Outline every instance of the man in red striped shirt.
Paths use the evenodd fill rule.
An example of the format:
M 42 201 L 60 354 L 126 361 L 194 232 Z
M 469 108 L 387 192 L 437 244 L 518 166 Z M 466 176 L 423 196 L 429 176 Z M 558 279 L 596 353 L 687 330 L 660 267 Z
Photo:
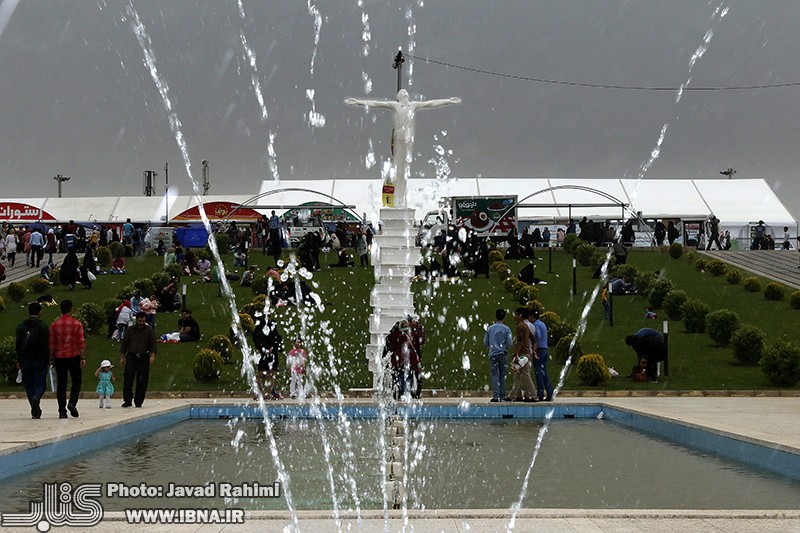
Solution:
M 76 405 L 78 401 L 82 383 L 82 370 L 86 363 L 86 359 L 84 354 L 86 346 L 82 323 L 70 315 L 74 304 L 69 300 L 63 300 L 60 305 L 62 315 L 52 323 L 50 328 L 49 347 L 52 362 L 57 374 L 57 395 L 59 418 L 67 418 L 67 410 L 76 419 L 79 415 Z M 72 382 L 69 400 L 67 404 L 66 391 L 68 374 Z

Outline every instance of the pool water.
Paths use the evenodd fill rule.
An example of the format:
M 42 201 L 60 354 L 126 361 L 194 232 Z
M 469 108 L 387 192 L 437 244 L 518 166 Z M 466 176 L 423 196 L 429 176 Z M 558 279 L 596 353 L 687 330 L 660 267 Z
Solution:
M 700 452 L 602 420 L 575 420 L 554 420 L 545 436 L 522 507 L 531 508 L 626 509 L 796 509 L 800 498 L 800 481 L 789 479 L 724 458 Z M 266 487 L 278 480 L 261 422 L 247 421 L 191 420 L 117 446 L 5 480 L 0 488 L 0 511 L 24 512 L 31 500 L 41 499 L 43 483 L 56 481 L 77 484 L 91 482 L 159 485 L 166 491 L 168 484 L 201 485 L 211 482 L 256 483 Z M 519 497 L 522 479 L 530 462 L 541 422 L 516 420 L 472 421 L 439 419 L 410 422 L 406 460 L 408 508 L 509 508 Z M 289 471 L 292 494 L 298 509 L 332 509 L 334 497 L 340 509 L 383 507 L 377 420 L 350 420 L 350 438 L 336 423 L 304 419 L 282 419 L 273 424 L 281 459 Z M 116 496 L 101 499 L 107 512 L 133 507 L 230 506 L 251 509 L 286 509 L 284 498 L 180 498 L 174 499 L 124 498 Z M 332 492 L 321 435 L 327 436 L 334 488 Z

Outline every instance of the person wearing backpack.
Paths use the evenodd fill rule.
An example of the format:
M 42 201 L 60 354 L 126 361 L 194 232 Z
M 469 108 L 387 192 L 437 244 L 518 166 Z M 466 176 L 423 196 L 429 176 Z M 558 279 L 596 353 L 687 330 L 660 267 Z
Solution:
M 22 373 L 22 380 L 30 405 L 32 419 L 40 419 L 42 414 L 40 401 L 46 389 L 46 378 L 50 361 L 49 350 L 49 330 L 47 325 L 38 318 L 43 308 L 39 302 L 33 302 L 28 305 L 29 318 L 18 325 L 16 332 L 17 367 Z

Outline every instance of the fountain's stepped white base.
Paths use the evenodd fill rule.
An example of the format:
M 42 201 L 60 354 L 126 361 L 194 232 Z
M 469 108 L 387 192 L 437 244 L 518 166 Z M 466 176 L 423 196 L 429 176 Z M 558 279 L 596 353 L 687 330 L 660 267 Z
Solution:
M 376 283 L 370 297 L 370 301 L 373 311 L 369 319 L 370 342 L 365 349 L 370 371 L 373 373 L 373 391 L 378 389 L 382 353 L 386 335 L 394 324 L 414 312 L 413 295 L 411 291 L 411 281 L 421 257 L 420 249 L 415 246 L 414 209 L 385 208 L 380 211 L 382 226 L 382 233 L 376 236 L 374 242 L 377 249 L 373 257 Z

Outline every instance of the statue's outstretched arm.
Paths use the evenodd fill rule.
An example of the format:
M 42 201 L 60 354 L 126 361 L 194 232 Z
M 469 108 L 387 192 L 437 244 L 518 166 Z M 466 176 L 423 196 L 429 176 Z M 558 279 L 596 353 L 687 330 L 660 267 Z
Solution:
M 353 98 L 346 98 L 344 101 L 345 104 L 350 105 L 362 105 L 372 107 L 383 108 L 387 108 L 394 109 L 396 102 L 383 100 L 368 100 Z
M 457 97 L 453 97 L 446 99 L 436 99 L 427 101 L 413 102 L 413 106 L 416 108 L 431 108 L 444 106 L 452 104 L 457 104 L 461 103 L 461 99 Z

